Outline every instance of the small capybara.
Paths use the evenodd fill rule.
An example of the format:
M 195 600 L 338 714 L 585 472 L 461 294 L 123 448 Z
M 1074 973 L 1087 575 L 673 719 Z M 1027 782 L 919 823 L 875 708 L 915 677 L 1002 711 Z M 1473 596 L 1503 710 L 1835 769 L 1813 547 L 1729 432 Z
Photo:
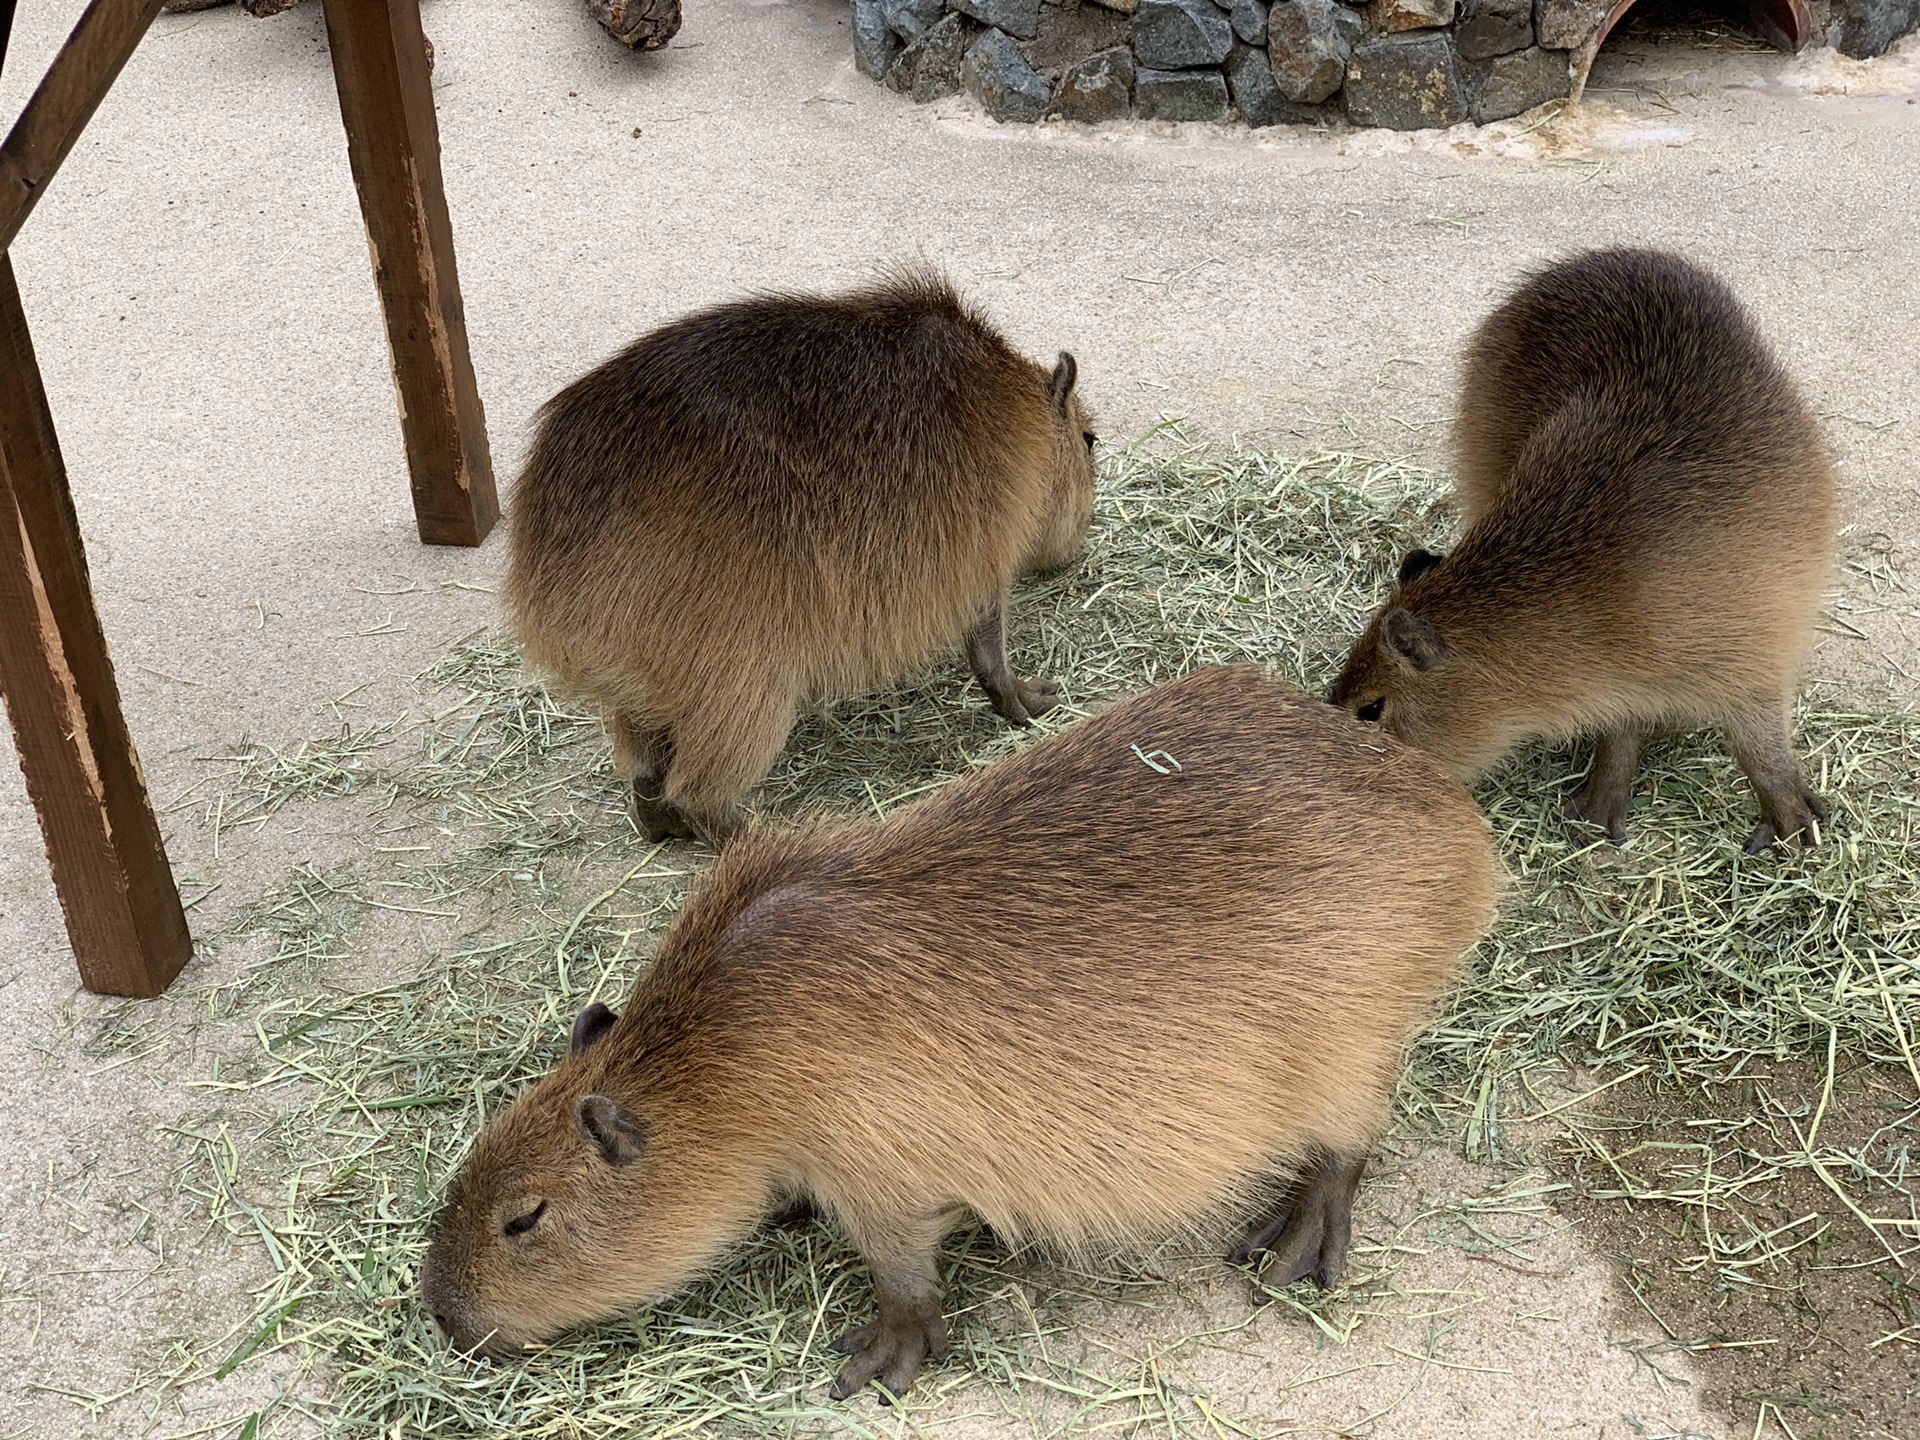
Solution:
M 1595 751 L 1585 787 L 1566 809 L 1622 843 L 1641 738 L 1656 729 L 1719 725 L 1759 797 L 1760 817 L 1745 846 L 1749 854 L 1794 835 L 1813 840 L 1827 809 L 1800 777 L 1788 730 L 1796 679 L 1829 570 L 1836 513 L 1835 476 L 1812 413 L 1728 287 L 1679 257 L 1646 249 L 1599 249 L 1537 271 L 1480 326 L 1467 351 L 1456 440 L 1461 539 L 1445 557 L 1417 549 L 1404 558 L 1394 593 L 1351 652 L 1330 698 L 1432 755 L 1459 780 L 1470 780 L 1524 740 L 1592 734 Z
M 1232 1213 L 1257 1215 L 1232 1258 L 1258 1260 L 1270 1282 L 1337 1280 L 1347 1255 L 1350 1203 L 1401 1068 L 1403 1046 L 1491 918 L 1497 869 L 1478 808 L 1429 758 L 1248 666 L 1207 668 L 1118 705 L 875 823 L 743 830 L 702 880 L 619 1017 L 596 1003 L 578 1017 L 570 1054 L 485 1128 L 452 1186 L 423 1270 L 424 1300 L 458 1347 L 503 1355 L 683 1287 L 777 1207 L 803 1201 L 837 1220 L 871 1267 L 878 1318 L 845 1337 L 837 1398 L 876 1380 L 897 1396 L 946 1341 L 936 1257 L 943 1237 L 971 1213 L 1008 1238 L 1068 1245 L 1169 1234 Z
M 631 782 L 636 822 L 653 841 L 672 835 L 721 843 L 739 822 L 741 800 L 778 758 L 800 704 L 879 686 L 960 642 L 996 711 L 1020 726 L 1058 701 L 1053 683 L 1014 677 L 1004 651 L 1009 588 L 1017 573 L 1060 569 L 1081 550 L 1094 508 L 1093 432 L 1075 393 L 1076 362 L 1063 352 L 1051 372 L 1020 355 L 934 272 L 912 268 L 842 297 L 766 295 L 708 309 L 659 328 L 562 391 L 547 404 L 514 501 L 508 600 L 526 656 L 607 713 L 617 769 Z

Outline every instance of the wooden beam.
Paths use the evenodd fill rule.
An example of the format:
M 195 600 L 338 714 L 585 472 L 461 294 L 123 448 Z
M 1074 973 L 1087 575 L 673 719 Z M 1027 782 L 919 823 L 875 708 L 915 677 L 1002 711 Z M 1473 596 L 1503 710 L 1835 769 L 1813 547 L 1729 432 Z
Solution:
M 0 251 L 8 248 L 161 8 L 162 0 L 92 0 L 0 148 Z
M 429 544 L 478 546 L 500 515 L 484 418 L 472 365 L 441 173 L 439 139 L 418 0 L 325 0 L 325 15 L 343 121 L 386 324 L 420 539 Z
M 30 798 L 36 808 L 83 984 L 97 993 L 149 997 L 161 994 L 190 957 L 193 945 L 125 719 L 95 605 L 81 535 L 9 256 L 0 253 L 0 689 L 4 690 Z

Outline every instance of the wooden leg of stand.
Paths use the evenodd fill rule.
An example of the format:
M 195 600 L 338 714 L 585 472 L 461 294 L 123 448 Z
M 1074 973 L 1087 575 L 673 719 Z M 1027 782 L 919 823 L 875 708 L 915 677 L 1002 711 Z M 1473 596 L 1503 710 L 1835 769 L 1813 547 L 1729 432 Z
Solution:
M 499 510 L 483 413 L 470 357 L 440 165 L 439 139 L 417 0 L 325 0 L 325 14 L 350 157 L 385 315 L 420 538 L 428 544 L 479 545 L 498 518 Z
M 30 799 L 37 810 L 71 942 L 85 987 L 98 993 L 150 997 L 163 992 L 193 952 L 189 931 L 127 726 L 95 604 L 75 511 L 9 258 L 0 254 L 0 674 Z

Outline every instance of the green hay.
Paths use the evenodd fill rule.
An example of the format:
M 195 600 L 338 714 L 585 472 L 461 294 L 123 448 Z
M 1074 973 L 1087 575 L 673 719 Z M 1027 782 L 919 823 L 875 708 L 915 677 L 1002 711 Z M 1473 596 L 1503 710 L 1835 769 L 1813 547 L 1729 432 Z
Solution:
M 470 639 L 419 678 L 423 714 L 278 754 L 236 747 L 225 786 L 201 804 L 208 827 L 267 821 L 286 804 L 356 805 L 365 812 L 366 855 L 332 872 L 300 868 L 241 916 L 233 938 L 260 951 L 207 996 L 210 1007 L 251 1027 L 257 1042 L 206 1080 L 208 1106 L 181 1121 L 181 1184 L 216 1227 L 264 1250 L 273 1266 L 250 1321 L 171 1373 L 183 1381 L 291 1355 L 312 1373 L 252 1422 L 344 1436 L 900 1433 L 961 1404 L 990 1404 L 1033 1434 L 1228 1435 L 1237 1423 L 1181 1377 L 1180 1351 L 1216 1337 L 1175 1336 L 1145 1361 L 1078 1344 L 1073 1321 L 1086 1304 L 1157 1306 L 1166 1283 L 1008 1254 L 985 1234 L 957 1237 L 946 1253 L 956 1361 L 930 1370 L 900 1414 L 825 1402 L 826 1340 L 862 1318 L 870 1299 L 860 1265 L 824 1228 L 760 1235 L 692 1291 L 510 1367 L 448 1356 L 415 1302 L 424 1221 L 484 1118 L 556 1059 L 572 1015 L 591 999 L 621 1000 L 706 855 L 642 845 L 627 824 L 596 721 L 526 680 L 510 643 L 491 635 Z M 1818 850 L 1741 857 L 1752 806 L 1742 777 L 1707 735 L 1654 745 L 1636 787 L 1635 838 L 1625 851 L 1570 838 L 1555 816 L 1583 761 L 1562 749 L 1528 751 L 1478 790 L 1516 884 L 1499 927 L 1414 1058 L 1399 1100 L 1405 1122 L 1459 1136 L 1473 1153 L 1501 1154 L 1513 1120 L 1553 1108 L 1530 1089 L 1544 1064 L 1639 1066 L 1677 1076 L 1725 1073 L 1750 1059 L 1858 1054 L 1909 1066 L 1920 1034 L 1915 776 L 1920 719 L 1859 713 L 1814 700 L 1801 714 L 1801 741 L 1835 818 Z M 942 780 L 1034 742 L 1097 702 L 1212 661 L 1263 660 L 1318 691 L 1408 547 L 1443 537 L 1436 479 L 1354 456 L 1161 455 L 1132 451 L 1104 463 L 1099 513 L 1084 564 L 1021 595 L 1013 628 L 1019 668 L 1061 680 L 1070 704 L 1027 734 L 992 717 L 955 661 L 892 690 L 805 716 L 760 801 L 773 813 L 885 812 Z M 1391 1270 L 1396 1240 L 1362 1242 L 1355 1286 L 1329 1299 L 1290 1291 L 1284 1302 L 1333 1342 L 1350 1335 Z M 1890 1161 L 1864 1152 L 1828 1164 L 1848 1196 L 1884 1197 Z M 1462 1247 L 1521 1254 L 1464 1211 Z M 102 1053 L 137 1053 L 137 1027 L 110 1017 Z M 1542 1208 L 1538 1187 L 1490 1202 L 1523 1213 Z

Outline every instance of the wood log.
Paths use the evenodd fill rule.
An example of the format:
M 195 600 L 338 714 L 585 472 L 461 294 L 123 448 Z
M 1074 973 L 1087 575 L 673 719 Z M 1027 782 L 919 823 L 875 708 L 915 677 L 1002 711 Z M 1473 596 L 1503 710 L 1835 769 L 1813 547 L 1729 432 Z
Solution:
M 588 11 L 611 36 L 630 48 L 642 51 L 654 51 L 664 47 L 682 27 L 681 0 L 586 0 Z

